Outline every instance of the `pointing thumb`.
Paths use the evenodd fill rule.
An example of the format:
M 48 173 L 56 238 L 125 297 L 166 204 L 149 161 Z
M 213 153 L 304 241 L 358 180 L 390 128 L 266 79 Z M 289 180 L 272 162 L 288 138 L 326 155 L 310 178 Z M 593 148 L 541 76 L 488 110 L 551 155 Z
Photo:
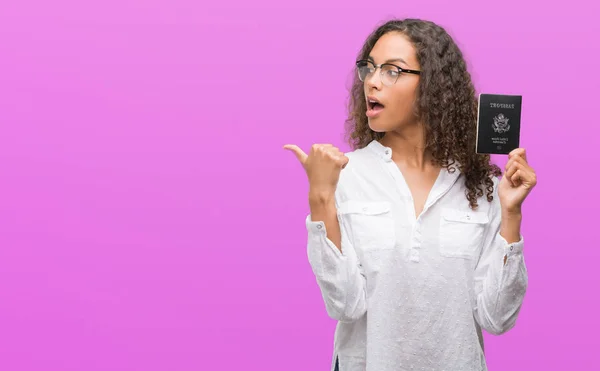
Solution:
M 289 144 L 282 147 L 285 149 L 293 152 L 302 165 L 304 165 L 308 156 L 307 155 L 304 151 L 297 146 Z

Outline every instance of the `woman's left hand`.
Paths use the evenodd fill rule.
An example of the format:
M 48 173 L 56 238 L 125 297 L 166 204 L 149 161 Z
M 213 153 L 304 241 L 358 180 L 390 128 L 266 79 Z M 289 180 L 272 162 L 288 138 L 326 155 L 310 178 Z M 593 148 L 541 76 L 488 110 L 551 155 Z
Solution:
M 517 148 L 509 153 L 508 157 L 508 161 L 505 168 L 505 172 L 500 182 L 498 191 L 502 210 L 509 213 L 520 214 L 522 203 L 537 183 L 537 178 L 534 169 L 527 163 L 526 152 L 524 148 Z

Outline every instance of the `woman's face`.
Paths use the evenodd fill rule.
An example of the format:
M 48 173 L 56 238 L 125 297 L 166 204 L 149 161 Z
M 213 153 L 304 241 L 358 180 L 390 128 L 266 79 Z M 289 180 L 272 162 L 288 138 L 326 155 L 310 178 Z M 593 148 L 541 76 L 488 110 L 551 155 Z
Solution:
M 376 132 L 384 132 L 393 131 L 417 123 L 413 108 L 416 97 L 416 93 L 419 80 L 419 75 L 408 73 L 396 74 L 397 69 L 392 68 L 384 72 L 383 77 L 379 68 L 364 79 L 364 91 L 367 102 L 367 115 L 370 128 Z M 416 50 L 407 37 L 398 32 L 390 32 L 381 37 L 374 46 L 368 58 L 375 65 L 386 63 L 393 64 L 406 69 L 421 70 L 416 58 Z M 395 84 L 389 84 L 396 78 Z M 377 100 L 378 104 L 372 102 Z

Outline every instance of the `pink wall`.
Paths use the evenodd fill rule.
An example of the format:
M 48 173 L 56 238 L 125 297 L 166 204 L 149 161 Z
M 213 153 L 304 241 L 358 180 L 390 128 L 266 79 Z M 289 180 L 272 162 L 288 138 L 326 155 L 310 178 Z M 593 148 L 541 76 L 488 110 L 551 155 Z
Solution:
M 222 370 L 326 370 L 330 362 L 334 322 L 328 318 L 306 257 L 304 219 L 307 209 L 305 176 L 292 154 L 280 148 L 291 141 L 307 149 L 312 142 L 332 142 L 345 148 L 342 139 L 346 86 L 358 48 L 372 27 L 389 16 L 427 17 L 448 27 L 468 57 L 479 91 L 524 95 L 522 143 L 539 175 L 539 184 L 526 203 L 524 226 L 530 286 L 517 328 L 502 337 L 486 337 L 490 370 L 586 370 L 598 368 L 599 283 L 598 198 L 595 185 L 599 146 L 598 91 L 600 87 L 598 2 L 581 0 L 554 6 L 547 2 L 383 1 L 377 3 L 307 0 L 299 2 L 226 0 L 209 3 L 182 0 L 56 1 L 14 0 L 0 3 L 0 369 L 8 371 L 127 370 L 155 371 Z

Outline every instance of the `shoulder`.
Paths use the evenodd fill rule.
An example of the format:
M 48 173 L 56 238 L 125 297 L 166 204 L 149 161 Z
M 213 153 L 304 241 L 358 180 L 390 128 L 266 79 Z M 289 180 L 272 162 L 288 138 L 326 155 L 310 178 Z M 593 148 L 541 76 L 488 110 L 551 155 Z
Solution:
M 346 156 L 352 159 L 356 159 L 360 161 L 363 160 L 367 160 L 370 158 L 375 156 L 375 152 L 373 150 L 373 144 L 366 145 L 368 146 L 353 149 L 345 153 Z
M 493 193 L 497 195 L 500 179 L 497 175 L 489 174 L 481 178 L 478 182 L 477 188 L 478 188 L 484 191 L 479 197 L 487 198 L 486 194 L 490 186 L 492 186 Z M 460 165 L 456 160 L 453 165 L 453 166 L 460 175 L 460 182 L 461 186 L 465 188 L 467 187 L 467 183 L 469 176 L 460 169 Z
M 346 195 L 351 194 L 355 196 L 364 193 L 372 192 L 373 188 L 385 183 L 386 173 L 385 164 L 379 151 L 375 144 L 370 144 L 365 147 L 354 149 L 343 154 L 348 158 L 348 162 L 340 174 L 337 188 L 339 193 Z
M 500 181 L 500 180 L 497 176 L 491 175 L 488 177 L 492 180 L 493 192 L 493 196 L 496 201 L 498 197 L 498 192 Z
M 382 158 L 385 156 L 384 154 L 387 149 L 378 142 L 374 140 L 364 147 L 354 149 L 345 153 L 346 157 L 348 157 L 349 161 L 347 168 L 358 169 L 371 166 L 376 163 L 380 163 Z
M 500 212 L 499 187 L 500 179 L 494 175 L 490 175 L 489 178 L 492 182 L 492 193 L 491 191 L 492 200 L 488 201 L 489 184 L 482 184 L 483 194 L 479 196 L 477 201 L 481 208 L 488 210 L 488 214 L 491 218 Z
M 382 160 L 381 156 L 374 147 L 373 145 L 367 145 L 366 147 L 355 149 L 348 152 L 344 153 L 349 160 L 340 177 L 340 182 L 349 181 L 353 179 L 371 176 L 382 169 Z
M 491 216 L 498 212 L 500 208 L 499 195 L 499 191 L 500 179 L 496 176 L 491 174 L 480 180 L 476 186 L 477 189 L 470 188 L 468 185 L 468 180 L 465 174 L 457 170 L 459 174 L 458 179 L 448 197 L 461 201 L 453 206 L 466 212 L 466 207 L 473 212 L 486 213 Z M 472 197 L 474 196 L 477 206 L 474 210 L 469 205 Z M 491 201 L 487 196 L 491 196 Z

